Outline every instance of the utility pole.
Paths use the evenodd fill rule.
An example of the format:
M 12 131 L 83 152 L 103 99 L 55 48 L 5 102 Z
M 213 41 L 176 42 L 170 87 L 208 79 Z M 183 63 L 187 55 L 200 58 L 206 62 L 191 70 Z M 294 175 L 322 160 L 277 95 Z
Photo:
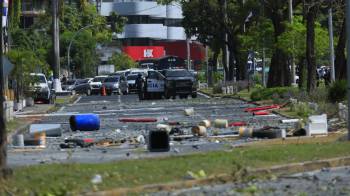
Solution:
M 293 86 L 296 86 L 296 72 L 294 60 L 294 55 L 291 55 L 290 59 L 291 67 L 292 83 Z M 289 20 L 291 25 L 293 25 L 293 0 L 289 0 Z M 294 40 L 292 40 L 292 46 L 294 49 Z
M 186 41 L 187 53 L 187 62 L 188 70 L 191 70 L 191 65 L 190 50 L 190 39 L 187 35 Z
M 265 34 L 264 32 L 262 43 L 263 41 L 262 46 L 263 44 L 262 53 L 262 81 L 263 87 L 266 87 L 266 79 L 265 66 L 266 68 L 265 59 L 266 59 L 265 52 Z M 264 9 L 265 11 L 264 5 L 260 5 L 262 6 L 262 10 L 263 16 L 263 18 L 265 14 Z
M 350 61 L 348 60 L 346 61 L 347 67 L 347 78 L 348 78 L 347 82 L 348 88 L 347 87 L 348 107 L 348 140 L 350 140 L 350 78 Z M 346 34 L 348 38 L 350 34 L 350 0 L 346 0 Z M 350 39 L 347 39 L 347 45 L 346 43 L 347 49 L 347 59 L 350 59 Z
M 335 80 L 335 71 L 334 58 L 335 60 L 334 53 L 334 47 L 333 34 L 333 30 L 332 13 L 332 1 L 330 1 L 330 3 L 328 11 L 328 17 L 329 35 L 329 39 L 330 55 L 331 73 L 331 81 L 334 82 Z
M 54 86 L 54 90 L 57 92 L 62 92 L 62 90 L 59 75 L 60 77 L 60 63 L 59 44 L 59 30 L 58 11 L 58 4 L 59 0 L 52 0 L 52 26 L 53 34 L 52 32 L 53 51 L 54 62 L 53 66 L 54 72 L 53 71 L 54 82 L 53 80 Z
M 3 19 L 2 21 L 3 15 L 3 5 L 4 1 L 0 2 L 0 10 L 1 15 L 0 24 L 0 179 L 5 176 L 5 170 L 7 166 L 7 154 L 6 145 L 7 141 L 6 126 L 4 116 L 4 100 L 5 102 L 4 93 L 4 83 L 5 85 L 4 76 L 4 72 L 3 55 L 4 49 L 3 28 Z

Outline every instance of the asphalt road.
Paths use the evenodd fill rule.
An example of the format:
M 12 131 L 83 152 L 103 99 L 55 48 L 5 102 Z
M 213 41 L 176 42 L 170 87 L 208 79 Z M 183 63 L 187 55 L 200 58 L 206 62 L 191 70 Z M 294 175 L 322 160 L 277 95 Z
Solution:
M 280 124 L 279 121 L 284 118 L 276 115 L 258 116 L 253 116 L 249 113 L 243 112 L 244 108 L 254 106 L 239 100 L 208 98 L 204 96 L 200 96 L 195 99 L 190 98 L 186 99 L 171 99 L 139 101 L 137 95 L 133 94 L 127 95 L 99 96 L 83 96 L 75 103 L 67 105 L 54 113 L 42 115 L 28 114 L 18 115 L 17 118 L 37 117 L 41 117 L 40 124 L 57 123 L 61 124 L 63 128 L 63 133 L 62 137 L 54 138 L 47 138 L 46 144 L 46 148 L 40 149 L 30 147 L 18 148 L 10 145 L 8 148 L 8 165 L 13 167 L 27 165 L 50 163 L 62 163 L 73 162 L 92 163 L 149 157 L 179 155 L 197 152 L 204 152 L 228 149 L 246 142 L 252 141 L 249 139 L 237 139 L 230 141 L 221 141 L 214 139 L 203 138 L 196 137 L 180 141 L 170 141 L 170 151 L 157 153 L 149 152 L 145 143 L 125 142 L 120 145 L 106 147 L 100 146 L 95 146 L 87 148 L 83 148 L 61 149 L 59 144 L 64 143 L 65 138 L 73 137 L 86 138 L 122 140 L 130 141 L 130 138 L 135 138 L 142 135 L 147 139 L 148 131 L 154 129 L 158 123 L 179 122 L 183 125 L 176 126 L 186 134 L 191 134 L 191 126 L 196 125 L 200 121 L 205 119 L 214 120 L 219 118 L 229 120 L 229 122 L 244 121 L 257 128 L 262 127 L 267 125 L 285 128 L 292 126 L 291 124 Z M 87 132 L 71 132 L 69 125 L 69 116 L 82 113 L 94 113 L 100 115 L 101 126 L 99 131 Z M 118 119 L 123 117 L 153 117 L 158 119 L 157 123 L 120 123 Z M 236 132 L 238 128 L 217 129 L 211 128 L 207 130 L 209 136 L 213 135 L 213 132 L 221 134 L 232 134 Z M 185 108 L 193 108 L 195 112 L 193 116 L 187 116 L 183 113 Z

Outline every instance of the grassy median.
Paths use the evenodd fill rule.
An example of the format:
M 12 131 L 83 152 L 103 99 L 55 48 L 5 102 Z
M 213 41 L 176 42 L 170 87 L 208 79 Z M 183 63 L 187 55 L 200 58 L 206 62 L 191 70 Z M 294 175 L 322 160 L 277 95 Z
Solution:
M 141 185 L 157 183 L 162 183 L 183 180 L 189 171 L 196 173 L 201 170 L 205 172 L 207 176 L 226 173 L 232 173 L 234 169 L 243 167 L 258 168 L 281 164 L 322 159 L 343 156 L 350 156 L 350 142 L 345 142 L 333 141 L 331 142 L 319 142 L 303 143 L 287 142 L 283 144 L 277 144 L 253 145 L 239 148 L 235 148 L 230 151 L 213 152 L 182 156 L 137 160 L 131 160 L 98 164 L 60 164 L 40 165 L 20 168 L 16 168 L 13 175 L 5 182 L 0 182 L 0 196 L 6 193 L 11 193 L 17 195 L 35 194 L 42 195 L 64 195 L 68 193 L 75 194 L 97 190 L 104 190 L 113 188 L 130 187 Z M 102 175 L 102 183 L 94 185 L 91 182 L 92 177 L 97 174 Z M 313 140 L 317 141 L 317 137 Z

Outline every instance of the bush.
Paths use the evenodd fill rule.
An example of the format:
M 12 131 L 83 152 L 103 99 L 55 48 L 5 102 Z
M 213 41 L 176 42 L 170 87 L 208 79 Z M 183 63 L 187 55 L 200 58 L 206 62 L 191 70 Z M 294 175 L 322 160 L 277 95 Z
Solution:
M 253 92 L 252 93 L 250 98 L 254 101 L 266 100 L 274 98 L 274 99 L 279 98 L 287 98 L 291 97 L 291 94 L 295 94 L 298 89 L 293 87 L 277 87 L 275 88 L 266 88 L 258 89 Z
M 216 84 L 213 88 L 213 94 L 219 94 L 223 93 L 222 89 L 222 85 L 220 84 Z
M 339 102 L 344 100 L 346 98 L 347 90 L 347 81 L 345 80 L 337 80 L 339 81 L 335 81 L 328 90 L 328 99 L 333 103 Z

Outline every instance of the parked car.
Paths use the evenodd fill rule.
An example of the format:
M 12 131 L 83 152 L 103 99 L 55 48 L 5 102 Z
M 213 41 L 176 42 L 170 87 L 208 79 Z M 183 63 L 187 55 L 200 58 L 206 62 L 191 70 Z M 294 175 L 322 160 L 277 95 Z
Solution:
M 187 98 L 191 94 L 192 98 L 196 98 L 197 96 L 197 81 L 194 73 L 190 72 L 189 70 L 183 69 L 166 69 L 168 70 L 163 70 L 163 75 L 165 76 L 164 93 L 165 98 L 176 97 L 174 96 L 179 95 L 181 99 L 182 98 Z
M 129 88 L 129 92 L 135 91 L 139 90 L 137 89 L 136 80 L 138 76 L 138 74 L 129 74 L 127 77 L 128 86 Z
M 128 88 L 128 84 L 125 76 L 113 76 L 105 78 L 104 82 L 103 82 L 102 86 L 106 88 L 106 93 L 109 95 L 117 93 L 120 94 L 128 94 L 129 90 Z
M 109 76 L 105 75 L 101 75 L 103 76 L 98 76 L 94 77 L 92 81 L 90 83 L 91 94 L 96 94 L 100 93 L 101 88 L 102 86 L 102 82 Z
M 76 83 L 77 80 L 75 79 L 71 79 L 63 83 L 62 84 L 62 90 L 69 91 L 71 91 L 74 87 Z
M 94 78 L 85 78 L 87 79 L 83 79 L 77 80 L 75 85 L 71 92 L 73 94 L 82 94 L 91 95 L 92 91 L 90 85 L 90 84 L 93 79 Z
M 47 80 L 44 74 L 40 73 L 30 73 L 29 78 L 30 76 L 30 83 L 27 90 L 26 91 L 27 94 L 29 94 L 33 97 L 34 101 L 42 101 L 45 103 L 54 103 L 55 98 L 55 94 L 50 88 Z

